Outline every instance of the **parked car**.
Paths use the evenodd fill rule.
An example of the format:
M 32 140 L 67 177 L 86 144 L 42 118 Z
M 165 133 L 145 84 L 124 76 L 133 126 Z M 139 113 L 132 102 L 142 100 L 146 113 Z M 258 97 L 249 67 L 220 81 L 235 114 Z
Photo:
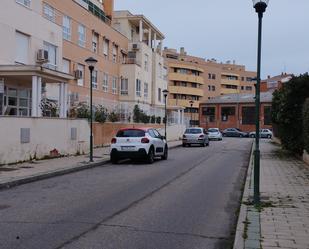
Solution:
M 165 137 L 160 134 L 156 129 L 150 128 L 130 128 L 119 130 L 116 135 L 111 141 L 111 152 L 110 154 L 111 162 L 115 164 L 121 159 L 146 159 L 149 164 L 153 163 L 155 157 L 160 157 L 165 161 L 168 157 L 168 146 Z
M 271 130 L 267 129 L 261 129 L 260 132 L 260 137 L 263 138 L 272 138 L 273 134 Z M 256 132 L 254 131 L 255 132 L 251 132 L 250 131 L 249 136 L 253 138 L 256 136 Z
M 222 140 L 222 134 L 219 129 L 220 128 L 209 128 L 208 130 L 208 134 L 209 140 Z
M 222 135 L 225 137 L 248 137 L 249 135 L 249 133 L 248 132 L 244 132 L 237 128 L 228 128 L 222 131 Z
M 186 145 L 190 146 L 193 144 L 197 144 L 203 146 L 203 147 L 208 146 L 209 146 L 209 139 L 207 131 L 204 129 L 199 127 L 195 127 L 193 128 L 188 128 L 186 129 L 182 139 L 182 143 L 183 147 L 188 146 Z

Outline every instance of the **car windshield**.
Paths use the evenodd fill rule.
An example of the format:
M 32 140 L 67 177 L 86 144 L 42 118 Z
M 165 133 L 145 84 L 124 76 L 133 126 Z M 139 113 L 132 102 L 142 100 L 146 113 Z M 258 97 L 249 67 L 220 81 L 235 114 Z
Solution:
M 137 129 L 130 129 L 126 130 L 122 130 L 118 131 L 117 135 L 115 136 L 118 137 L 144 137 L 145 135 L 145 131 Z
M 208 131 L 209 132 L 218 132 L 218 129 L 213 128 L 209 128 Z
M 188 134 L 197 134 L 202 133 L 201 129 L 192 128 L 190 129 L 186 129 L 185 133 Z

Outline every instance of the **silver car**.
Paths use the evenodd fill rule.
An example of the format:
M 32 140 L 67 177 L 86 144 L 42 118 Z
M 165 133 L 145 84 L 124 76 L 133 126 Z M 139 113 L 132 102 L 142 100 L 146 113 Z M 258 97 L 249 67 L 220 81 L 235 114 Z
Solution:
M 209 128 L 208 130 L 208 134 L 209 140 L 222 140 L 222 134 L 219 129 L 220 128 Z
M 187 128 L 184 134 L 182 139 L 182 143 L 183 147 L 188 146 L 186 145 L 190 146 L 193 144 L 197 144 L 203 146 L 203 147 L 208 146 L 209 146 L 209 141 L 208 132 L 204 129 L 200 127 L 193 127 L 191 128 Z
M 260 137 L 263 138 L 272 138 L 273 134 L 271 130 L 267 129 L 261 129 L 260 132 Z M 254 132 L 250 132 L 249 135 L 249 137 L 255 138 L 256 134 L 255 130 Z

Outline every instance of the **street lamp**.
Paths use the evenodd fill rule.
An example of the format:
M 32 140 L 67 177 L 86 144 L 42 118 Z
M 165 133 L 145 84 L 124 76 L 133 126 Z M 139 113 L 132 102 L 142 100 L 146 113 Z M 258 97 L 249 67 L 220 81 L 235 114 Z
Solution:
M 163 89 L 163 93 L 165 102 L 165 138 L 167 141 L 167 97 L 168 93 L 169 93 L 167 89 L 165 89 L 164 91 Z
M 191 115 L 190 126 L 194 126 L 193 125 L 193 119 L 192 115 L 193 115 L 192 109 L 194 102 L 195 101 L 191 100 L 189 102 L 191 107 L 190 111 L 191 113 Z M 192 122 L 192 125 L 191 124 Z
M 258 40 L 257 63 L 257 73 L 256 94 L 255 98 L 256 112 L 256 133 L 255 140 L 254 163 L 254 204 L 259 206 L 260 200 L 260 152 L 259 148 L 260 130 L 260 126 L 259 122 L 260 118 L 260 85 L 261 77 L 260 79 L 261 71 L 261 48 L 262 26 L 262 22 L 263 14 L 267 7 L 269 0 L 253 0 L 253 5 L 255 9 L 258 14 Z
M 90 160 L 88 161 L 93 162 L 93 129 L 92 127 L 93 119 L 92 100 L 92 95 L 93 85 L 92 81 L 93 71 L 95 66 L 98 61 L 95 58 L 91 57 L 90 57 L 85 60 L 85 61 L 87 64 L 90 71 Z

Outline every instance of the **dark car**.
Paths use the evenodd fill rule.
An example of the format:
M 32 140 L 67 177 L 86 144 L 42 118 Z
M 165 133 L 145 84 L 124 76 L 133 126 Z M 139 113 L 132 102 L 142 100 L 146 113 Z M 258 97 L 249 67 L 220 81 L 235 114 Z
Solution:
M 222 131 L 222 135 L 225 137 L 248 137 L 249 135 L 249 133 L 241 131 L 240 129 L 236 128 L 228 128 Z

